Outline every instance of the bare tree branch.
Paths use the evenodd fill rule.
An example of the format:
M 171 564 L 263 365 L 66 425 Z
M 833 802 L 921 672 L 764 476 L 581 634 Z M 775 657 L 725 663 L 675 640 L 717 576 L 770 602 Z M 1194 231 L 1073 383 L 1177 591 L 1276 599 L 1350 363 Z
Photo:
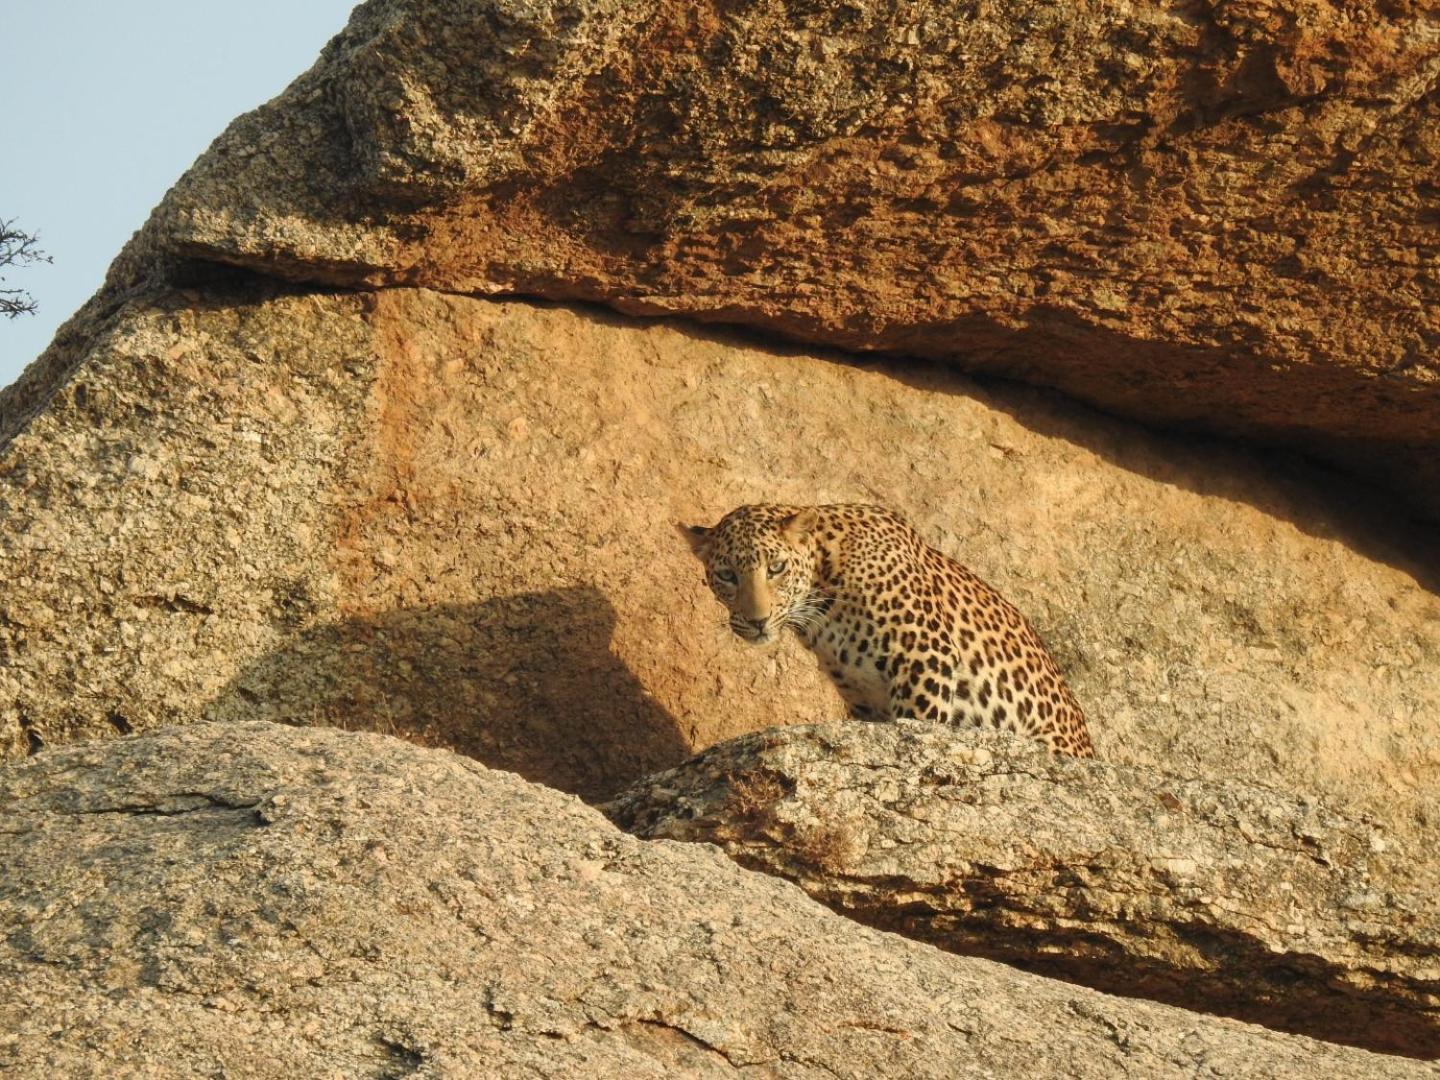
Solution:
M 0 219 L 0 269 L 12 266 L 24 266 L 36 263 L 51 263 L 52 259 L 38 247 L 38 236 L 26 233 L 15 226 L 14 219 Z M 23 289 L 5 287 L 5 277 L 0 274 L 0 315 L 10 318 L 23 314 L 33 314 L 38 308 L 36 301 Z

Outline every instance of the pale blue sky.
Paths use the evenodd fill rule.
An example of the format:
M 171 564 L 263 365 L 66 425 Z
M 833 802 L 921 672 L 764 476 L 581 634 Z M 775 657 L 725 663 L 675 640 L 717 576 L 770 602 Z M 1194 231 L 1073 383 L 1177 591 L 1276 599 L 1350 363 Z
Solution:
M 6 43 L 0 85 L 0 216 L 39 236 L 54 265 L 6 271 L 7 286 L 26 288 L 41 306 L 37 315 L 0 320 L 0 385 L 8 384 L 49 342 L 58 326 L 98 288 L 109 262 L 165 192 L 233 118 L 271 98 L 311 65 L 324 43 L 343 27 L 356 0 L 248 0 L 240 4 L 207 0 L 0 0 L 0 33 Z

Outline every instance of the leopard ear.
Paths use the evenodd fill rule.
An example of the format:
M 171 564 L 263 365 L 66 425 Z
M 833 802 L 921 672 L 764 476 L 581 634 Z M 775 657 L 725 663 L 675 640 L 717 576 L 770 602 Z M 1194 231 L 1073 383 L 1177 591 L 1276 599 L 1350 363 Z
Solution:
M 695 555 L 703 561 L 708 560 L 713 538 L 713 528 L 695 525 L 686 525 L 677 523 L 676 527 L 678 532 L 685 538 Z
M 785 537 L 793 542 L 800 542 L 807 538 L 815 528 L 818 523 L 818 510 L 814 507 L 808 507 L 792 515 L 781 523 L 781 528 Z

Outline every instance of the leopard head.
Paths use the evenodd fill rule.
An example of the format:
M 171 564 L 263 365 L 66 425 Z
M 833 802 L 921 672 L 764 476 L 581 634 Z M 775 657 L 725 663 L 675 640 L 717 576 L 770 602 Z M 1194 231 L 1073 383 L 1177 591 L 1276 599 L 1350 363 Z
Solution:
M 729 627 L 741 638 L 755 645 L 772 642 L 786 624 L 802 628 L 814 612 L 815 547 L 812 535 L 817 519 L 816 509 L 766 505 L 746 505 L 729 512 L 714 527 L 682 526 L 681 530 L 706 568 L 706 582 L 719 600 L 729 609 Z

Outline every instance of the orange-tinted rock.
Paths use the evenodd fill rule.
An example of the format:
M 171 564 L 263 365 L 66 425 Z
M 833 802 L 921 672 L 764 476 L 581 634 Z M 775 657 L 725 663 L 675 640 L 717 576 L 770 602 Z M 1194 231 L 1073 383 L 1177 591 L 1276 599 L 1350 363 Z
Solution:
M 743 501 L 883 501 L 1012 599 L 1040 630 L 1085 707 L 1100 758 L 1194 776 L 1246 778 L 1380 812 L 1423 851 L 1439 822 L 1440 601 L 1419 535 L 1331 478 L 1236 451 L 1155 436 L 1039 392 L 976 383 L 921 363 L 858 366 L 832 356 L 599 311 L 391 289 L 376 295 L 290 295 L 216 289 L 137 298 L 103 326 L 78 358 L 58 347 L 0 402 L 49 402 L 0 452 L 0 746 L 9 753 L 202 717 L 348 725 L 405 734 L 593 799 L 713 743 L 760 727 L 840 719 L 844 706 L 798 641 L 758 650 L 738 643 L 673 523 L 711 520 Z
M 161 250 L 317 283 L 420 284 L 447 290 L 601 301 L 633 314 L 673 313 L 761 327 L 812 342 L 913 354 L 1042 383 L 1128 416 L 1299 445 L 1385 479 L 1422 507 L 1440 509 L 1440 407 L 1437 159 L 1440 155 L 1440 36 L 1424 4 L 1403 2 L 1080 5 L 916 4 L 789 5 L 761 0 L 723 9 L 657 0 L 524 6 L 480 0 L 396 2 L 365 5 L 312 71 L 275 102 L 236 122 L 167 199 L 147 236 Z

